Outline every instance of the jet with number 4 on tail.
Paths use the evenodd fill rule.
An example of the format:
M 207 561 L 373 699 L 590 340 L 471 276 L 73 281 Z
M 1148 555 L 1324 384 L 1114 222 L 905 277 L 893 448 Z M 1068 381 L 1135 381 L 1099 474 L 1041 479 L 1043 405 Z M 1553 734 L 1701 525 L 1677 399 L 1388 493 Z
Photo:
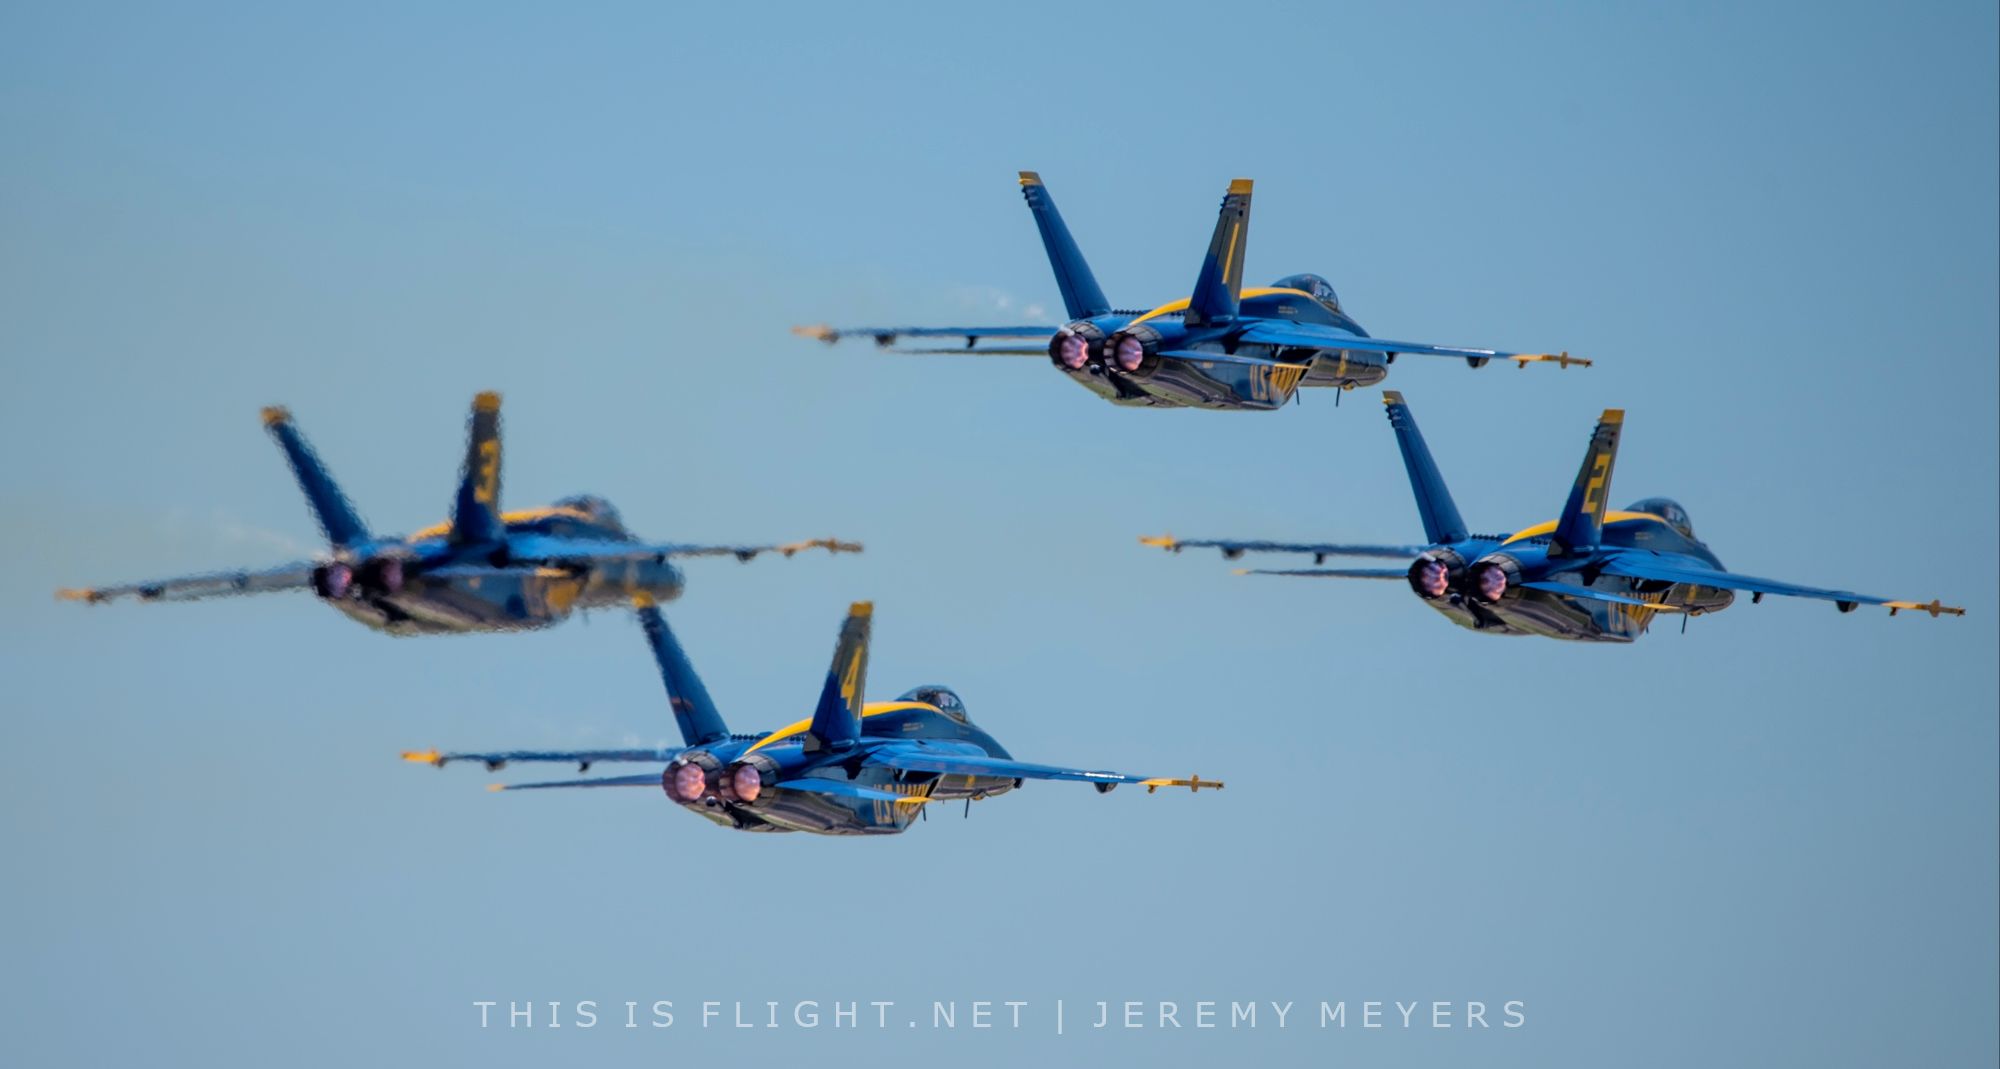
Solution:
M 640 774 L 490 786 L 491 790 L 623 787 L 661 788 L 670 802 L 724 827 L 753 832 L 807 832 L 829 835 L 885 835 L 904 831 L 928 803 L 971 802 L 1006 793 L 1030 779 L 1084 782 L 1106 794 L 1119 785 L 1221 789 L 1223 783 L 1199 779 L 1152 778 L 1020 762 L 970 719 L 957 695 L 941 685 L 915 688 L 892 702 L 868 704 L 864 699 L 873 604 L 856 602 L 849 610 L 813 716 L 771 733 L 732 734 L 659 610 L 642 599 L 638 614 L 656 659 L 684 745 L 680 748 L 554 752 L 404 753 L 404 759 L 439 766 L 455 762 L 479 762 L 494 770 L 515 762 L 575 763 L 582 772 L 599 763 L 659 763 L 665 768 Z
M 95 603 L 127 597 L 170 602 L 288 590 L 312 590 L 320 600 L 372 628 L 396 635 L 532 629 L 556 624 L 577 609 L 624 607 L 637 594 L 662 602 L 679 596 L 685 581 L 673 558 L 727 555 L 746 561 L 768 551 L 790 556 L 808 547 L 859 553 L 861 545 L 825 538 L 782 545 L 703 545 L 641 542 L 625 529 L 617 511 L 604 499 L 588 495 L 569 497 L 544 508 L 513 512 L 500 510 L 501 443 L 498 393 L 477 395 L 470 415 L 467 452 L 451 520 L 406 536 L 373 535 L 283 408 L 265 408 L 263 422 L 281 448 L 330 545 L 328 556 L 261 571 L 229 572 L 109 587 L 58 591 L 58 597 Z
M 1320 564 L 1329 556 L 1416 557 L 1405 567 L 1390 569 L 1253 570 L 1238 574 L 1402 580 L 1427 604 L 1460 625 L 1482 633 L 1627 643 L 1646 631 L 1656 614 L 1701 615 L 1730 607 L 1738 590 L 1750 592 L 1754 603 L 1771 594 L 1830 600 L 1844 613 L 1863 605 L 1963 616 L 1963 609 L 1809 587 L 1731 573 L 1695 534 L 1685 509 L 1671 499 L 1650 497 L 1619 511 L 1605 509 L 1624 418 L 1623 410 L 1605 410 L 1595 429 L 1579 473 L 1560 518 L 1508 534 L 1474 534 L 1464 524 L 1401 393 L 1385 390 L 1384 398 L 1414 492 L 1429 546 L 1368 546 L 1142 538 L 1143 543 L 1175 551 L 1189 547 L 1216 547 L 1232 558 L 1247 552 L 1312 553 Z
M 1284 406 L 1303 387 L 1349 389 L 1381 383 L 1398 354 L 1456 357 L 1476 368 L 1494 360 L 1590 366 L 1591 361 L 1566 354 L 1523 353 L 1372 338 L 1344 309 L 1330 283 L 1315 274 L 1290 275 L 1265 288 L 1243 288 L 1243 275 L 1253 183 L 1248 179 L 1233 180 L 1223 201 L 1219 219 L 1190 296 L 1147 310 L 1116 310 L 1105 297 L 1037 173 L 1023 171 L 1019 183 L 1038 226 L 1070 321 L 1062 326 L 871 328 L 795 327 L 793 332 L 833 344 L 845 336 L 869 336 L 886 349 L 903 337 L 923 339 L 964 338 L 963 349 L 895 349 L 899 352 L 1047 356 L 1059 372 L 1113 403 L 1129 406 L 1229 410 L 1270 410 Z M 1040 347 L 980 346 L 989 339 L 1046 339 Z

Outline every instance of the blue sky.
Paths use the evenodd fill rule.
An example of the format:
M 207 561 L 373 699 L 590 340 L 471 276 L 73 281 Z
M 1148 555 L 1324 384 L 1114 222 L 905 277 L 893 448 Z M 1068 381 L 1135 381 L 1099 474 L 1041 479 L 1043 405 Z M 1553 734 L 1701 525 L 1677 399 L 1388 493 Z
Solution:
M 1 1050 L 12 1063 L 294 1064 L 928 1058 L 1538 1065 L 1993 1064 L 2000 871 L 2000 554 L 2000 84 L 1991 4 L 1895 10 L 1845 5 L 1267 5 L 1248 17 L 1210 6 L 322 7 L 15 5 L 0 14 L 0 641 Z M 669 615 L 732 727 L 772 728 L 806 714 L 847 601 L 876 600 L 873 693 L 941 680 L 1018 756 L 1228 780 L 1196 798 L 1041 785 L 887 842 L 728 836 L 645 792 L 489 796 L 478 771 L 405 766 L 398 750 L 667 741 L 673 730 L 636 626 L 613 613 L 534 635 L 391 641 L 298 597 L 92 609 L 51 601 L 53 587 L 293 560 L 318 536 L 255 412 L 284 402 L 375 526 L 411 530 L 444 515 L 474 391 L 506 394 L 508 502 L 600 492 L 652 539 L 861 538 L 862 558 L 697 562 Z M 1769 598 L 1618 649 L 1478 637 L 1448 626 L 1397 585 L 1242 580 L 1215 556 L 1142 550 L 1137 534 L 1409 541 L 1421 531 L 1375 390 L 1259 416 L 1115 410 L 1031 360 L 892 357 L 793 339 L 791 323 L 1016 321 L 1060 306 L 1013 172 L 1041 171 L 1111 299 L 1122 307 L 1185 296 L 1228 179 L 1256 178 L 1249 281 L 1315 270 L 1375 334 L 1591 356 L 1587 372 L 1400 361 L 1394 370 L 1470 523 L 1522 527 L 1557 511 L 1599 409 L 1629 411 L 1613 502 L 1673 495 L 1728 566 L 1752 574 L 1967 605 L 1965 619 L 1928 620 Z M 1076 1029 L 1097 1002 L 1297 1001 L 1285 1029 Z M 701 1029 L 698 1004 L 894 1001 L 917 1029 Z M 474 1000 L 591 1001 L 599 1028 L 478 1028 Z M 1021 1029 L 928 1028 L 930 1002 L 1029 1001 Z M 1388 1030 L 1307 1028 L 1319 1001 L 1385 1002 Z M 1403 1028 L 1388 1002 L 1453 1002 L 1460 1028 Z M 1519 999 L 1525 1028 L 1466 1029 L 1463 1004 Z M 673 1029 L 622 1029 L 623 1002 L 675 1001 Z

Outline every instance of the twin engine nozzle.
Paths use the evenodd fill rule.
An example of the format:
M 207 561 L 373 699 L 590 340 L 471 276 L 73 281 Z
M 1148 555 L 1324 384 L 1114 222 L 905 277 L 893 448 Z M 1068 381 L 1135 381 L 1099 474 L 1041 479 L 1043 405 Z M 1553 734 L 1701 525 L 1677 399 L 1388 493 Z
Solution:
M 1519 586 L 1521 579 L 1518 561 L 1505 554 L 1489 555 L 1467 565 L 1461 556 L 1449 550 L 1432 550 L 1413 563 L 1406 576 L 1413 591 L 1426 600 L 1438 600 L 1456 592 L 1479 603 L 1492 604 L 1501 600 L 1510 586 Z
M 782 779 L 780 766 L 770 758 L 760 754 L 748 756 L 725 766 L 707 751 L 695 751 L 681 756 L 663 772 L 662 786 L 670 800 L 685 806 L 751 805 L 768 795 L 768 789 Z
M 1149 378 L 1160 367 L 1159 344 L 1162 336 L 1152 328 L 1142 325 L 1129 326 L 1107 337 L 1099 327 L 1085 320 L 1066 325 L 1051 340 L 1048 352 L 1053 364 L 1061 370 L 1072 372 L 1082 371 L 1091 364 L 1135 378 Z
M 378 556 L 353 564 L 337 561 L 317 566 L 312 573 L 312 586 L 317 596 L 327 600 L 341 600 L 364 593 L 391 595 L 401 592 L 405 584 L 404 562 L 400 557 Z

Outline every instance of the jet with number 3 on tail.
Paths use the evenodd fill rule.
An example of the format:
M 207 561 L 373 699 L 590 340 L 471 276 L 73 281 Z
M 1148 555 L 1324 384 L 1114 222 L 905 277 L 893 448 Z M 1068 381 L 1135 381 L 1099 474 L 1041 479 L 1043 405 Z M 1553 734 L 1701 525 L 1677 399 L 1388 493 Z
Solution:
M 1220 540 L 1183 541 L 1167 536 L 1140 541 L 1174 551 L 1189 547 L 1216 547 L 1232 558 L 1247 552 L 1314 553 L 1317 563 L 1329 556 L 1416 557 L 1405 567 L 1390 569 L 1249 570 L 1238 574 L 1405 580 L 1420 599 L 1456 623 L 1481 633 L 1627 643 L 1646 631 L 1656 614 L 1701 615 L 1730 607 L 1738 590 L 1750 592 L 1755 603 L 1768 594 L 1831 600 L 1844 614 L 1861 605 L 1963 616 L 1963 608 L 1896 600 L 1756 578 L 1727 571 L 1707 545 L 1696 538 L 1686 510 L 1669 498 L 1648 498 L 1619 511 L 1605 509 L 1625 412 L 1607 409 L 1597 424 L 1572 491 L 1559 518 L 1509 534 L 1474 534 L 1466 528 L 1401 393 L 1386 390 L 1383 398 L 1405 462 L 1429 545 L 1405 547 L 1295 544 Z
M 58 597 L 95 603 L 130 597 L 161 602 L 280 591 L 311 590 L 320 600 L 372 628 L 394 635 L 533 629 L 556 624 L 577 609 L 624 607 L 637 594 L 662 602 L 679 596 L 685 581 L 673 558 L 729 555 L 747 561 L 767 551 L 789 556 L 806 548 L 859 553 L 861 545 L 825 538 L 782 545 L 703 545 L 641 542 L 625 529 L 617 511 L 604 499 L 588 495 L 566 498 L 545 508 L 503 513 L 500 508 L 501 444 L 498 393 L 486 392 L 475 397 L 470 415 L 467 452 L 451 520 L 406 536 L 373 535 L 283 408 L 265 408 L 263 422 L 281 448 L 330 546 L 328 556 L 261 571 L 228 572 L 117 586 L 57 591 Z
M 584 772 L 597 763 L 659 763 L 665 768 L 632 775 L 493 785 L 491 791 L 644 786 L 663 790 L 668 801 L 724 827 L 751 832 L 807 832 L 829 835 L 882 835 L 903 832 L 929 803 L 970 802 L 1004 794 L 1031 779 L 1083 782 L 1106 794 L 1119 785 L 1221 789 L 1223 783 L 1199 779 L 1154 778 L 1020 762 L 971 720 L 957 695 L 944 686 L 917 687 L 892 702 L 869 704 L 864 700 L 873 603 L 856 603 L 849 609 L 813 716 L 771 733 L 732 734 L 659 610 L 642 599 L 638 614 L 656 659 L 684 747 L 660 749 L 469 753 L 410 752 L 404 759 L 441 767 L 454 762 L 478 762 L 493 770 L 515 762 L 574 763 Z
M 1456 357 L 1477 369 L 1492 360 L 1589 366 L 1591 361 L 1566 354 L 1524 353 L 1373 338 L 1347 313 L 1329 282 L 1314 274 L 1290 275 L 1265 288 L 1243 288 L 1243 274 L 1253 182 L 1243 178 L 1231 182 L 1191 296 L 1147 310 L 1116 310 L 1105 297 L 1037 173 L 1023 171 L 1019 183 L 1038 226 L 1070 321 L 1065 326 L 834 328 L 829 326 L 795 327 L 793 332 L 833 344 L 845 336 L 869 336 L 886 349 L 905 337 L 920 339 L 964 338 L 963 349 L 892 349 L 896 352 L 1047 356 L 1058 371 L 1112 403 L 1129 406 L 1229 410 L 1270 410 L 1284 406 L 1305 386 L 1348 390 L 1381 382 L 1399 353 Z M 1046 343 L 1035 347 L 983 346 L 982 341 L 1041 338 Z

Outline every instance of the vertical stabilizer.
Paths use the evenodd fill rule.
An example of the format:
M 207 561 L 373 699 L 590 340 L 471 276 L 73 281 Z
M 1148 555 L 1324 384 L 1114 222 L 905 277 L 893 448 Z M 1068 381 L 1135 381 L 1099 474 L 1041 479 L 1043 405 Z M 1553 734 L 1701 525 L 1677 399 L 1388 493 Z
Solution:
M 467 452 L 455 503 L 449 539 L 454 544 L 478 544 L 498 541 L 505 531 L 500 514 L 501 447 L 499 418 L 500 394 L 489 391 L 478 394 L 474 399 L 469 420 Z
M 1396 434 L 1427 539 L 1432 545 L 1449 545 L 1464 541 L 1470 535 L 1451 497 L 1403 396 L 1397 391 L 1383 391 L 1389 419 Z
M 273 406 L 262 410 L 263 422 L 280 446 L 329 543 L 336 548 L 346 548 L 369 540 L 369 532 L 351 504 L 305 439 L 293 426 L 291 416 L 286 408 Z
M 1184 320 L 1188 326 L 1206 325 L 1235 319 L 1241 292 L 1253 182 L 1249 179 L 1232 180 L 1221 207 L 1217 225 L 1204 258 Z
M 1599 544 L 1616 454 L 1622 431 L 1624 412 L 1619 409 L 1606 409 L 1597 425 L 1571 493 L 1551 537 L 1550 554 L 1554 556 L 1576 555 L 1593 549 Z
M 685 744 L 691 747 L 726 738 L 728 730 L 696 672 L 651 598 L 641 595 L 638 601 L 638 615 L 658 665 L 674 717 Z
M 872 602 L 857 602 L 852 605 L 841 630 L 836 650 L 804 746 L 809 751 L 846 749 L 859 741 L 872 615 Z
M 1075 320 L 1108 314 L 1112 309 L 1037 173 L 1023 170 L 1018 175 L 1023 194 L 1034 216 L 1070 320 Z

